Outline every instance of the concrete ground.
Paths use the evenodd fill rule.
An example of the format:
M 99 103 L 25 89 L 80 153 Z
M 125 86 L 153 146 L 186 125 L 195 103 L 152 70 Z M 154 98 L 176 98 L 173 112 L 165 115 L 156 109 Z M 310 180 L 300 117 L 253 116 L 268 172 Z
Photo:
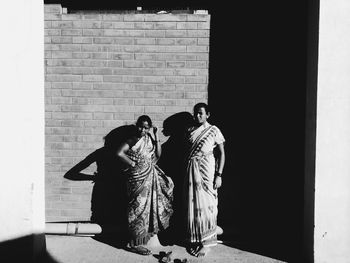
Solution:
M 197 258 L 188 254 L 184 247 L 175 245 L 169 246 L 164 246 L 158 245 L 150 247 L 154 254 L 147 256 L 143 256 L 129 252 L 119 246 L 109 242 L 99 241 L 92 237 L 88 236 L 47 235 L 46 240 L 47 250 L 54 262 L 61 263 L 136 263 L 155 263 L 159 262 L 158 256 L 161 251 L 167 252 L 172 251 L 171 262 L 175 263 L 186 258 L 188 263 L 227 263 L 231 262 L 240 263 L 284 263 L 282 261 L 266 257 L 237 249 L 228 246 L 224 244 L 220 244 L 213 248 L 205 258 Z

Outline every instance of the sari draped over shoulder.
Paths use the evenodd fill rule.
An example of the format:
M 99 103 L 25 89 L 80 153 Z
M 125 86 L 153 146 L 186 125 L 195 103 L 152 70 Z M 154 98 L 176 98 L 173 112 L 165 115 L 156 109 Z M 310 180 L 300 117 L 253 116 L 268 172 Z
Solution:
M 185 179 L 185 205 L 187 213 L 186 222 L 187 241 L 191 243 L 201 243 L 206 246 L 211 246 L 216 245 L 217 241 L 216 237 L 217 217 L 218 211 L 217 207 L 218 203 L 218 198 L 217 191 L 214 187 L 215 161 L 213 151 L 216 146 L 224 142 L 225 140 L 221 132 L 216 126 L 206 123 L 188 134 L 189 150 L 187 160 L 187 176 Z
M 128 157 L 136 163 L 135 167 L 129 169 L 125 171 L 127 178 L 128 210 L 128 222 L 130 238 L 129 242 L 131 246 L 143 245 L 147 243 L 151 236 L 164 229 L 169 226 L 169 220 L 173 212 L 172 206 L 173 192 L 174 185 L 170 177 L 167 177 L 163 171 L 156 165 L 155 148 L 149 135 L 143 137 L 133 146 L 126 153 Z

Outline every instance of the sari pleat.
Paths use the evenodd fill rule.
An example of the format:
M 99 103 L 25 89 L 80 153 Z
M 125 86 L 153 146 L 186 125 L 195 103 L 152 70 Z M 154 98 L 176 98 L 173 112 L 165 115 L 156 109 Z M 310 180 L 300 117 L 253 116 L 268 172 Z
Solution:
M 147 243 L 151 236 L 168 227 L 170 218 L 173 212 L 172 206 L 173 194 L 173 182 L 155 163 L 154 153 L 155 149 L 149 135 L 140 139 L 127 153 L 128 157 L 136 163 L 135 167 L 129 169 L 125 172 L 127 177 L 128 209 L 128 219 L 130 239 L 129 241 L 131 246 L 143 245 Z
M 213 154 L 213 150 L 216 145 L 217 140 L 217 136 L 221 134 L 216 126 L 208 125 L 205 127 L 201 127 L 189 134 L 189 141 L 191 144 L 189 151 L 187 162 L 187 176 L 185 182 L 185 203 L 187 211 L 186 224 L 187 241 L 191 243 L 201 243 L 206 246 L 211 246 L 216 245 L 217 241 L 216 237 L 217 217 L 218 212 L 217 207 L 218 201 L 217 190 L 213 188 L 215 169 L 215 159 Z M 221 140 L 224 140 L 222 136 Z

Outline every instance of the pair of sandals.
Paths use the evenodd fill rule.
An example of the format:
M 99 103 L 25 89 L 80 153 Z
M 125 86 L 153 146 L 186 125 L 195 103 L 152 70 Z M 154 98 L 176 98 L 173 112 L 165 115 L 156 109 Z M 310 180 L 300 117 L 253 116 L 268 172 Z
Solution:
M 142 246 L 134 246 L 132 247 L 127 247 L 127 250 L 134 253 L 142 255 L 151 255 L 152 253 L 152 251 Z

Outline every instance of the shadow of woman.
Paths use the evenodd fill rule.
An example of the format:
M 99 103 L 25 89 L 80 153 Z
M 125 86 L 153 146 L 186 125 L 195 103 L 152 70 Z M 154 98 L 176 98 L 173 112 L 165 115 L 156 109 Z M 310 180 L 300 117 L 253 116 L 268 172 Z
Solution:
M 182 244 L 183 230 L 183 209 L 182 198 L 183 180 L 185 172 L 184 157 L 185 159 L 185 132 L 193 124 L 193 116 L 188 112 L 179 112 L 165 119 L 163 123 L 163 134 L 168 137 L 167 141 L 162 144 L 162 153 L 158 163 L 159 167 L 174 181 L 174 193 L 173 206 L 174 212 L 170 221 L 169 228 L 164 231 L 159 233 L 159 239 L 160 243 L 169 245 L 176 244 Z
M 93 238 L 97 240 L 119 248 L 124 248 L 127 225 L 127 206 L 126 183 L 122 175 L 123 164 L 116 158 L 116 150 L 127 137 L 134 133 L 135 129 L 135 125 L 124 125 L 114 129 L 104 137 L 104 146 L 91 153 L 85 158 L 64 174 L 64 178 L 77 181 L 90 180 L 94 182 L 91 200 L 91 222 L 99 224 L 102 229 L 102 233 Z M 97 170 L 93 175 L 84 173 L 83 170 L 96 162 Z

